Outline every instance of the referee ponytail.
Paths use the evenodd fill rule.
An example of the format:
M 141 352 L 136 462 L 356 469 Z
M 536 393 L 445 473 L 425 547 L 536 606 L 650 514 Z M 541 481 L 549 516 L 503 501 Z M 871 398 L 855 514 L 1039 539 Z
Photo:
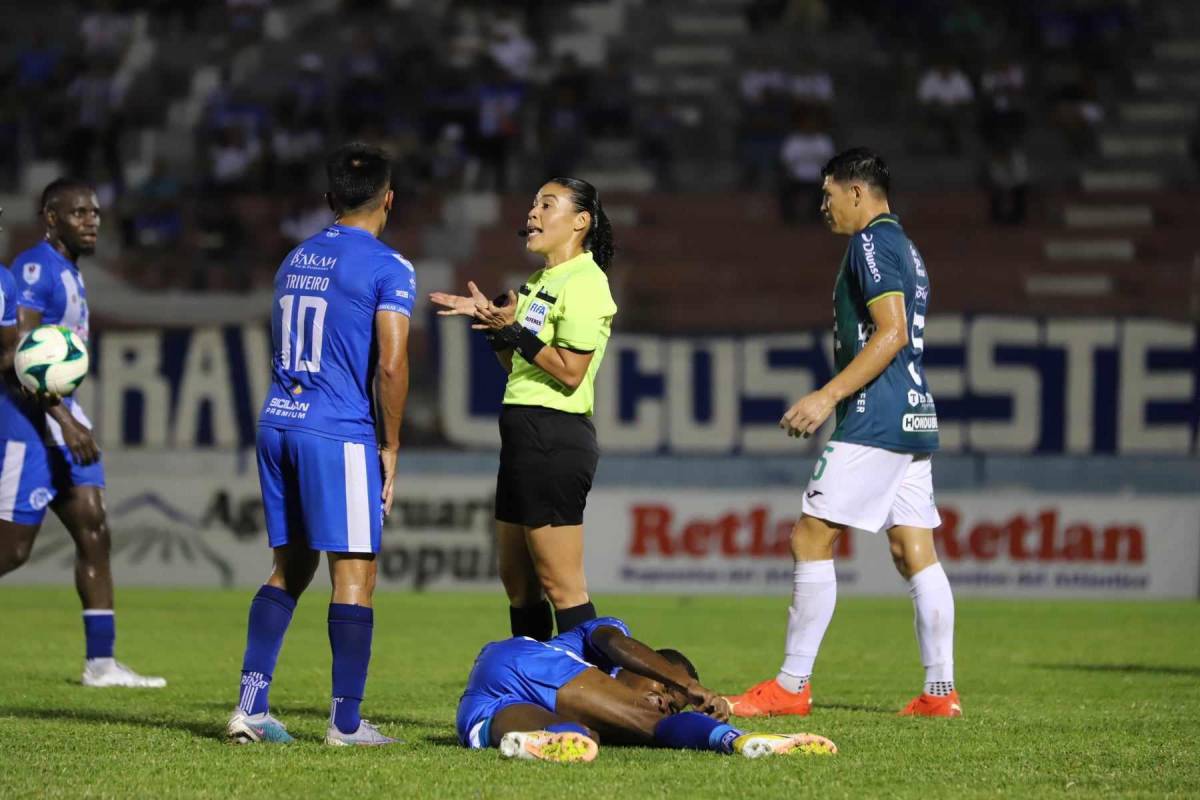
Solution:
M 588 212 L 591 217 L 591 224 L 583 242 L 583 249 L 591 253 L 594 260 L 601 270 L 607 271 L 612 262 L 614 250 L 612 226 L 603 208 L 598 191 L 592 184 L 581 179 L 565 177 L 551 179 L 547 182 L 558 184 L 570 190 L 575 209 L 579 212 Z

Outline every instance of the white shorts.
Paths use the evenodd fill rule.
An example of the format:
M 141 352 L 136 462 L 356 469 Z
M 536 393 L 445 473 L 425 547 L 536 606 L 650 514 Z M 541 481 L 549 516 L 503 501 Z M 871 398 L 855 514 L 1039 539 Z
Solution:
M 806 515 L 873 533 L 899 525 L 933 529 L 939 526 L 941 521 L 934 499 L 930 454 L 906 454 L 863 445 L 830 441 L 819 459 L 805 492 L 802 507 Z

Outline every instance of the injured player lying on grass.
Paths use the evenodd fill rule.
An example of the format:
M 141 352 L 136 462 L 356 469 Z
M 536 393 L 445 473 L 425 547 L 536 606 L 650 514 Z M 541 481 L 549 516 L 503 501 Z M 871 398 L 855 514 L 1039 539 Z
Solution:
M 701 685 L 694 667 L 680 652 L 669 650 L 656 651 L 630 636 L 624 621 L 603 616 L 580 625 L 546 642 L 520 636 L 486 645 L 477 657 L 458 707 L 456 724 L 460 743 L 471 748 L 498 747 L 503 757 L 565 762 L 590 761 L 597 757 L 598 742 L 714 751 L 751 758 L 799 753 L 834 754 L 837 746 L 824 737 L 808 734 L 745 733 L 727 724 L 730 709 L 725 699 Z

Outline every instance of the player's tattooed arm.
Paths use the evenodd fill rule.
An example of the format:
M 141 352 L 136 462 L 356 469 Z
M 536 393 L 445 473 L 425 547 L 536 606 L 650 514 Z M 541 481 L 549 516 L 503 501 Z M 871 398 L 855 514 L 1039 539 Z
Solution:
M 882 296 L 868 306 L 875 329 L 863 348 L 848 365 L 822 388 L 803 397 L 792 406 L 780 421 L 780 425 L 791 437 L 807 437 L 816 431 L 832 413 L 839 402 L 857 392 L 880 375 L 908 342 L 907 323 L 903 296 L 898 294 Z
M 729 717 L 730 708 L 724 698 L 708 689 L 692 678 L 682 666 L 671 662 L 645 644 L 625 634 L 614 626 L 604 625 L 592 631 L 590 635 L 591 644 L 606 655 L 614 664 L 630 671 L 656 680 L 685 694 L 689 703 L 701 712 L 723 721 Z

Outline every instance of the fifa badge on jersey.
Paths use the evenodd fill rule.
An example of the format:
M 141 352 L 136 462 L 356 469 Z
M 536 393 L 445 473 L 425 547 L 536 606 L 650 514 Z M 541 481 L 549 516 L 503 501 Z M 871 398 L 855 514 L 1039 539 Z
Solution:
M 32 284 L 37 282 L 40 277 L 42 267 L 40 263 L 32 262 L 24 264 L 23 271 L 23 276 L 26 283 Z
M 549 309 L 549 305 L 535 298 L 529 305 L 526 310 L 522 322 L 523 327 L 536 334 L 540 332 L 544 326 Z

